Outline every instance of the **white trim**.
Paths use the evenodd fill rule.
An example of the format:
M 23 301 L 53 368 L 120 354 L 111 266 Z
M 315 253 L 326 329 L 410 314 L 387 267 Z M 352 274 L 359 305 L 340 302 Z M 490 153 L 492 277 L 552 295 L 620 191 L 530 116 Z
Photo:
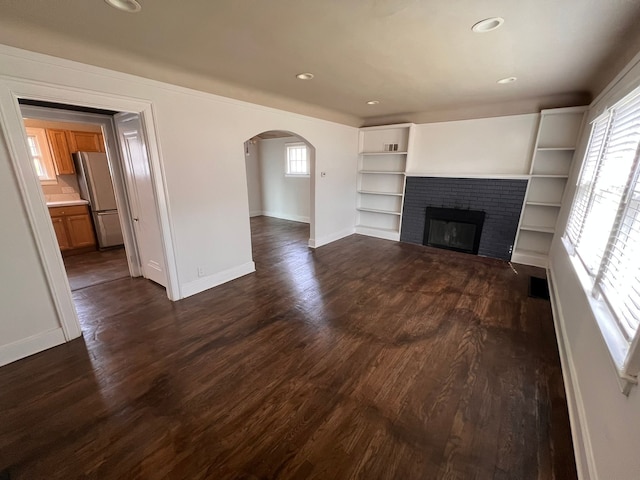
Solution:
M 547 268 L 547 276 L 550 287 L 550 297 L 554 324 L 564 382 L 573 441 L 577 472 L 579 480 L 597 480 L 598 478 L 588 426 L 580 387 L 571 350 L 565 330 L 565 323 L 562 306 L 560 302 L 552 267 Z
M 22 125 L 22 118 L 17 99 L 24 98 L 48 101 L 65 104 L 80 105 L 117 111 L 135 112 L 140 114 L 148 148 L 150 168 L 156 196 L 167 271 L 167 295 L 170 300 L 182 299 L 174 248 L 174 244 L 163 164 L 157 138 L 157 123 L 154 118 L 153 105 L 149 101 L 77 88 L 71 88 L 59 85 L 0 76 L 13 97 L 15 114 L 15 120 Z M 45 231 L 50 230 L 45 241 L 55 247 L 59 258 L 59 263 L 55 268 L 60 270 L 60 274 L 67 279 L 50 221 L 42 218 L 34 219 L 29 217 L 35 237 L 40 237 Z M 10 150 L 10 156 L 15 165 L 26 162 L 31 163 L 28 152 L 19 150 Z M 38 196 L 44 209 L 44 202 L 39 184 L 38 192 L 21 190 L 24 203 L 33 203 Z M 68 287 L 68 282 L 65 281 L 67 292 L 52 292 L 55 299 L 67 296 L 75 317 L 75 311 Z M 70 318 L 70 312 L 58 310 L 61 319 Z M 0 121 L 4 126 L 8 124 L 7 118 L 2 115 Z M 60 288 L 60 278 L 54 284 Z M 78 324 L 76 337 L 80 335 L 80 329 Z M 47 255 L 45 254 L 42 261 L 47 262 Z M 15 128 L 9 136 L 16 135 Z M 0 44 L 0 53 L 4 50 Z M 68 321 L 63 320 L 63 327 Z M 49 252 L 49 256 L 56 256 Z
M 317 248 L 328 244 L 346 237 L 351 235 L 355 233 L 355 228 L 351 227 L 325 236 L 318 239 L 309 239 L 308 247 L 313 248 Z
M 265 215 L 264 214 L 262 210 L 256 210 L 254 211 L 250 211 L 249 217 L 253 217 Z
M 544 109 L 540 111 L 541 114 L 546 115 L 566 114 L 575 113 L 584 113 L 589 109 L 589 105 L 582 105 L 584 106 L 567 107 L 548 109 Z
M 66 336 L 62 328 L 57 328 L 52 330 L 46 331 L 17 341 L 6 345 L 0 346 L 0 367 L 34 354 L 62 344 L 67 341 Z
M 597 96 L 591 103 L 589 107 L 590 109 L 597 105 L 599 102 L 613 91 L 622 80 L 629 80 L 625 78 L 636 66 L 640 64 L 640 52 L 638 52 L 629 63 L 628 62 L 613 79 L 609 83 Z
M 41 187 L 27 148 L 24 126 L 17 97 L 8 87 L 0 84 L 0 128 L 7 151 L 16 179 L 33 239 L 52 299 L 57 316 L 67 341 L 79 337 L 82 333 L 69 286 L 60 251 Z
M 531 176 L 527 174 L 470 174 L 440 173 L 414 172 L 406 172 L 405 175 L 409 177 L 432 177 L 455 178 L 470 178 L 493 179 L 505 179 L 528 180 Z
M 360 127 L 360 129 L 358 130 L 365 131 L 384 130 L 395 129 L 406 128 L 411 127 L 415 125 L 414 123 L 403 123 L 399 124 L 395 124 L 381 125 L 364 127 Z
M 201 278 L 183 285 L 182 290 L 183 298 L 191 296 L 225 283 L 246 275 L 255 272 L 255 263 L 252 261 L 217 273 L 206 277 Z
M 276 212 L 266 211 L 262 211 L 260 214 L 264 216 L 282 219 L 285 220 L 300 222 L 310 224 L 310 216 L 304 216 L 292 214 L 287 214 Z
M 304 120 L 312 120 L 329 124 L 349 127 L 356 130 L 360 128 L 355 124 L 338 122 L 290 111 L 275 107 L 270 107 L 221 95 L 207 91 L 198 90 L 144 77 L 138 75 L 130 74 L 50 55 L 14 47 L 4 44 L 0 44 L 0 55 L 5 55 L 23 61 L 37 62 L 45 65 L 74 71 L 84 74 L 92 74 L 115 80 L 131 82 L 141 86 L 147 86 L 191 96 L 196 98 L 211 99 L 228 104 L 281 115 L 292 116 Z M 0 74 L 0 78 L 22 81 L 22 77 L 14 77 Z M 96 108 L 102 108 L 109 109 L 109 105 L 90 105 Z

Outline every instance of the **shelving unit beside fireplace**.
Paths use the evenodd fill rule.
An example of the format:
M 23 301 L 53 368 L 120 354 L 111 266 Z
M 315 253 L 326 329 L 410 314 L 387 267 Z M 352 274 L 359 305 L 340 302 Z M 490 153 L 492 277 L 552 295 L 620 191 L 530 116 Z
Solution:
M 536 143 L 531 161 L 529 181 L 511 260 L 515 262 L 547 268 L 549 251 L 556 229 L 557 221 L 566 185 L 571 169 L 576 145 L 587 107 L 572 107 L 558 109 L 542 110 Z
M 407 162 L 411 149 L 411 141 L 414 124 L 400 124 L 360 128 L 360 153 L 358 167 L 358 187 L 356 233 L 393 240 L 399 240 L 405 187 L 405 174 Z

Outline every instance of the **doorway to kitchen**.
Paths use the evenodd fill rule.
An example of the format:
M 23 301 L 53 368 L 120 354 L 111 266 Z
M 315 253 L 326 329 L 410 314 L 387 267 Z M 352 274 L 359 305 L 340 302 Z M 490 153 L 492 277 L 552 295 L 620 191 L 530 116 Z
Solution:
M 144 277 L 166 288 L 167 281 L 163 248 L 145 141 L 139 114 L 128 113 L 28 100 L 19 100 L 29 149 L 64 265 L 69 285 L 72 292 L 126 277 Z M 83 302 L 91 295 L 90 289 L 83 293 Z
M 270 130 L 258 134 L 244 142 L 244 150 L 253 252 L 254 256 L 263 228 L 276 229 L 281 233 L 282 245 L 275 254 L 285 256 L 295 248 L 300 248 L 306 251 L 310 239 L 314 237 L 315 203 L 314 198 L 315 158 L 315 148 L 307 140 L 293 132 L 278 130 Z M 292 235 L 285 235 L 288 230 Z

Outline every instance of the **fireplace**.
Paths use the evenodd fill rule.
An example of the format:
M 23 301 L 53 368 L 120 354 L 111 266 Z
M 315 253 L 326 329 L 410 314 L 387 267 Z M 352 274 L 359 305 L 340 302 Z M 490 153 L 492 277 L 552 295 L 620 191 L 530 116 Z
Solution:
M 465 253 L 478 254 L 482 229 L 486 213 L 482 211 L 427 207 L 426 211 L 423 244 L 429 246 L 457 251 Z

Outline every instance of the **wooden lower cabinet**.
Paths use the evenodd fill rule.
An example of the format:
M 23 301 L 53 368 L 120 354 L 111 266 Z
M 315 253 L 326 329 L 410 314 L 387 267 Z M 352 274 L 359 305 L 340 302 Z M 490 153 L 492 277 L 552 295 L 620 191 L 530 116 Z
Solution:
M 52 217 L 52 221 L 54 229 L 60 249 L 63 251 L 71 249 L 71 245 L 69 241 L 64 219 L 63 217 Z
M 81 253 L 94 250 L 96 249 L 96 240 L 92 222 L 88 207 L 84 205 L 79 206 L 57 207 L 50 207 L 49 210 L 53 225 L 60 248 L 63 254 L 70 254 Z

